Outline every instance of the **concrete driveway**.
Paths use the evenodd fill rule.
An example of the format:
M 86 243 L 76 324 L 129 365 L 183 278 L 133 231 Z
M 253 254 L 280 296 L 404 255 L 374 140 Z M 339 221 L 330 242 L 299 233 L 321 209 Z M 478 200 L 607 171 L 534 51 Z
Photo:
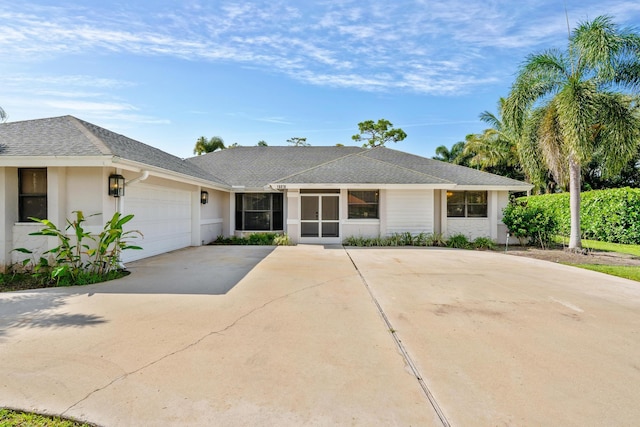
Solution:
M 640 416 L 640 284 L 566 266 L 496 253 L 431 249 L 345 249 L 341 247 L 301 246 L 293 247 L 204 247 L 187 249 L 130 264 L 131 275 L 118 281 L 91 286 L 0 294 L 0 406 L 60 414 L 102 425 L 399 425 L 404 426 L 535 425 L 635 425 Z

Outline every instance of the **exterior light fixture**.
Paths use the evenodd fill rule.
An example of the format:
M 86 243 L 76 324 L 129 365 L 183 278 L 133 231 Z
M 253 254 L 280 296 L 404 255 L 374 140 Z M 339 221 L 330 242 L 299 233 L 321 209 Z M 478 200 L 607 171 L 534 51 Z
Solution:
M 208 203 L 209 197 L 209 195 L 207 191 L 201 191 L 201 198 L 200 200 L 203 205 Z
M 124 196 L 125 192 L 125 179 L 122 175 L 116 174 L 109 175 L 108 194 L 109 196 L 118 197 Z

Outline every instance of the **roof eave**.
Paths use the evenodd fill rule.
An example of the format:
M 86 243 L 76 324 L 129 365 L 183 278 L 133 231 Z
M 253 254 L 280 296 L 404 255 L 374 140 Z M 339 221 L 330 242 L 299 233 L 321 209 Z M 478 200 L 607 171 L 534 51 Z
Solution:
M 114 155 L 111 166 L 136 171 L 136 172 L 147 171 L 153 176 L 161 178 L 173 180 L 196 185 L 205 186 L 210 188 L 227 192 L 231 191 L 231 186 L 221 183 L 204 179 L 181 173 L 150 165 L 144 163 L 120 158 Z

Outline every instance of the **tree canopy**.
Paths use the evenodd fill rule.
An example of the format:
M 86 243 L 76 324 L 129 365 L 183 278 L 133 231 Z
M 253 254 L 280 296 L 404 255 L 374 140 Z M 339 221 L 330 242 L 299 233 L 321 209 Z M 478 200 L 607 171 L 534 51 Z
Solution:
M 310 146 L 310 145 L 307 141 L 307 137 L 293 137 L 289 139 L 287 139 L 287 141 L 290 145 L 298 147 L 299 146 Z
M 196 142 L 194 149 L 194 154 L 200 155 L 208 153 L 218 150 L 225 149 L 224 141 L 221 137 L 217 136 L 212 137 L 208 139 L 202 135 Z
M 619 28 L 609 16 L 600 16 L 591 21 L 581 23 L 571 34 L 566 52 L 553 49 L 528 56 L 520 69 L 504 104 L 503 118 L 522 141 L 536 141 L 538 149 L 519 153 L 521 159 L 540 153 L 555 180 L 561 185 L 568 181 L 570 195 L 571 217 L 570 249 L 581 249 L 580 218 L 581 169 L 590 162 L 597 152 L 602 158 L 602 172 L 605 177 L 615 175 L 636 155 L 640 138 L 640 111 L 638 105 L 638 89 L 640 85 L 640 36 L 628 29 Z
M 358 123 L 359 134 L 353 135 L 352 139 L 357 142 L 362 142 L 364 140 L 363 147 L 370 147 L 383 146 L 388 142 L 398 142 L 403 140 L 408 136 L 401 128 L 394 129 L 392 123 L 385 119 L 379 119 L 377 123 L 372 120 L 368 120 Z

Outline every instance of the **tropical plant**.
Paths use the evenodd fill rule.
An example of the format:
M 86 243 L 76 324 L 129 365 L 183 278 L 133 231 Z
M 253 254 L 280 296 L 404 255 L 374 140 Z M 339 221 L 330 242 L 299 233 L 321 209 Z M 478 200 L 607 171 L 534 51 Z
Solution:
M 446 246 L 450 248 L 464 249 L 468 249 L 472 247 L 471 243 L 468 238 L 468 237 L 463 234 L 456 234 L 449 237 L 447 241 Z
M 469 166 L 478 168 L 485 171 L 517 179 L 524 179 L 535 184 L 539 187 L 544 187 L 544 172 L 540 156 L 531 156 L 534 162 L 526 163 L 528 157 L 520 155 L 520 151 L 527 151 L 527 141 L 511 128 L 507 122 L 502 119 L 502 113 L 506 99 L 500 98 L 498 105 L 497 115 L 485 110 L 479 116 L 482 121 L 490 126 L 481 133 L 467 135 L 465 142 L 464 154 L 468 159 Z
M 443 145 L 436 147 L 435 152 L 436 155 L 431 158 L 449 163 L 467 165 L 466 158 L 464 155 L 465 141 L 460 141 L 452 145 L 451 149 Z
M 408 136 L 401 128 L 394 129 L 392 123 L 385 119 L 379 119 L 376 124 L 373 120 L 369 120 L 358 123 L 359 134 L 353 135 L 352 139 L 357 142 L 361 142 L 364 141 L 363 146 L 364 148 L 370 147 L 383 146 L 388 142 L 398 142 L 403 140 Z
M 472 241 L 474 242 L 471 242 L 471 246 L 476 249 L 483 250 L 493 250 L 496 248 L 496 244 L 491 238 L 487 237 L 477 237 L 477 238 Z
M 139 250 L 143 248 L 129 244 L 128 238 L 142 236 L 141 232 L 133 230 L 124 232 L 123 225 L 132 219 L 133 215 L 122 216 L 119 212 L 115 213 L 98 236 L 93 236 L 83 228 L 83 223 L 87 221 L 82 211 L 74 211 L 75 216 L 73 220 L 67 219 L 67 227 L 63 230 L 59 229 L 54 223 L 47 219 L 29 218 L 43 225 L 43 229 L 29 234 L 35 236 L 44 236 L 57 238 L 59 245 L 44 252 L 37 261 L 33 256 L 33 251 L 25 248 L 17 248 L 13 251 L 31 255 L 21 263 L 24 269 L 30 265 L 34 276 L 48 276 L 56 284 L 79 284 L 92 283 L 110 278 L 115 270 L 119 268 L 121 251 L 129 249 Z M 45 256 L 49 254 L 54 257 L 52 264 Z M 94 242 L 94 247 L 90 244 L 89 240 Z M 69 229 L 72 233 L 68 234 Z
M 217 136 L 212 137 L 208 139 L 202 135 L 201 137 L 197 139 L 194 149 L 193 154 L 200 155 L 212 152 L 219 150 L 225 149 L 224 141 L 221 137 Z
M 273 240 L 273 244 L 279 246 L 289 246 L 293 244 L 291 240 L 289 235 L 285 233 L 285 234 L 275 236 Z
M 638 98 L 634 93 L 640 84 L 640 36 L 629 30 L 619 28 L 608 16 L 602 16 L 581 24 L 570 34 L 567 52 L 551 50 L 529 56 L 521 67 L 504 106 L 503 115 L 517 133 L 524 136 L 528 119 L 534 111 L 538 118 L 534 128 L 544 158 L 556 181 L 561 184 L 568 178 L 571 203 L 571 227 L 569 249 L 577 250 L 581 248 L 580 224 L 580 198 L 582 166 L 587 165 L 595 152 L 601 151 L 605 157 L 603 173 L 608 176 L 614 175 L 635 155 L 640 137 L 640 124 Z

